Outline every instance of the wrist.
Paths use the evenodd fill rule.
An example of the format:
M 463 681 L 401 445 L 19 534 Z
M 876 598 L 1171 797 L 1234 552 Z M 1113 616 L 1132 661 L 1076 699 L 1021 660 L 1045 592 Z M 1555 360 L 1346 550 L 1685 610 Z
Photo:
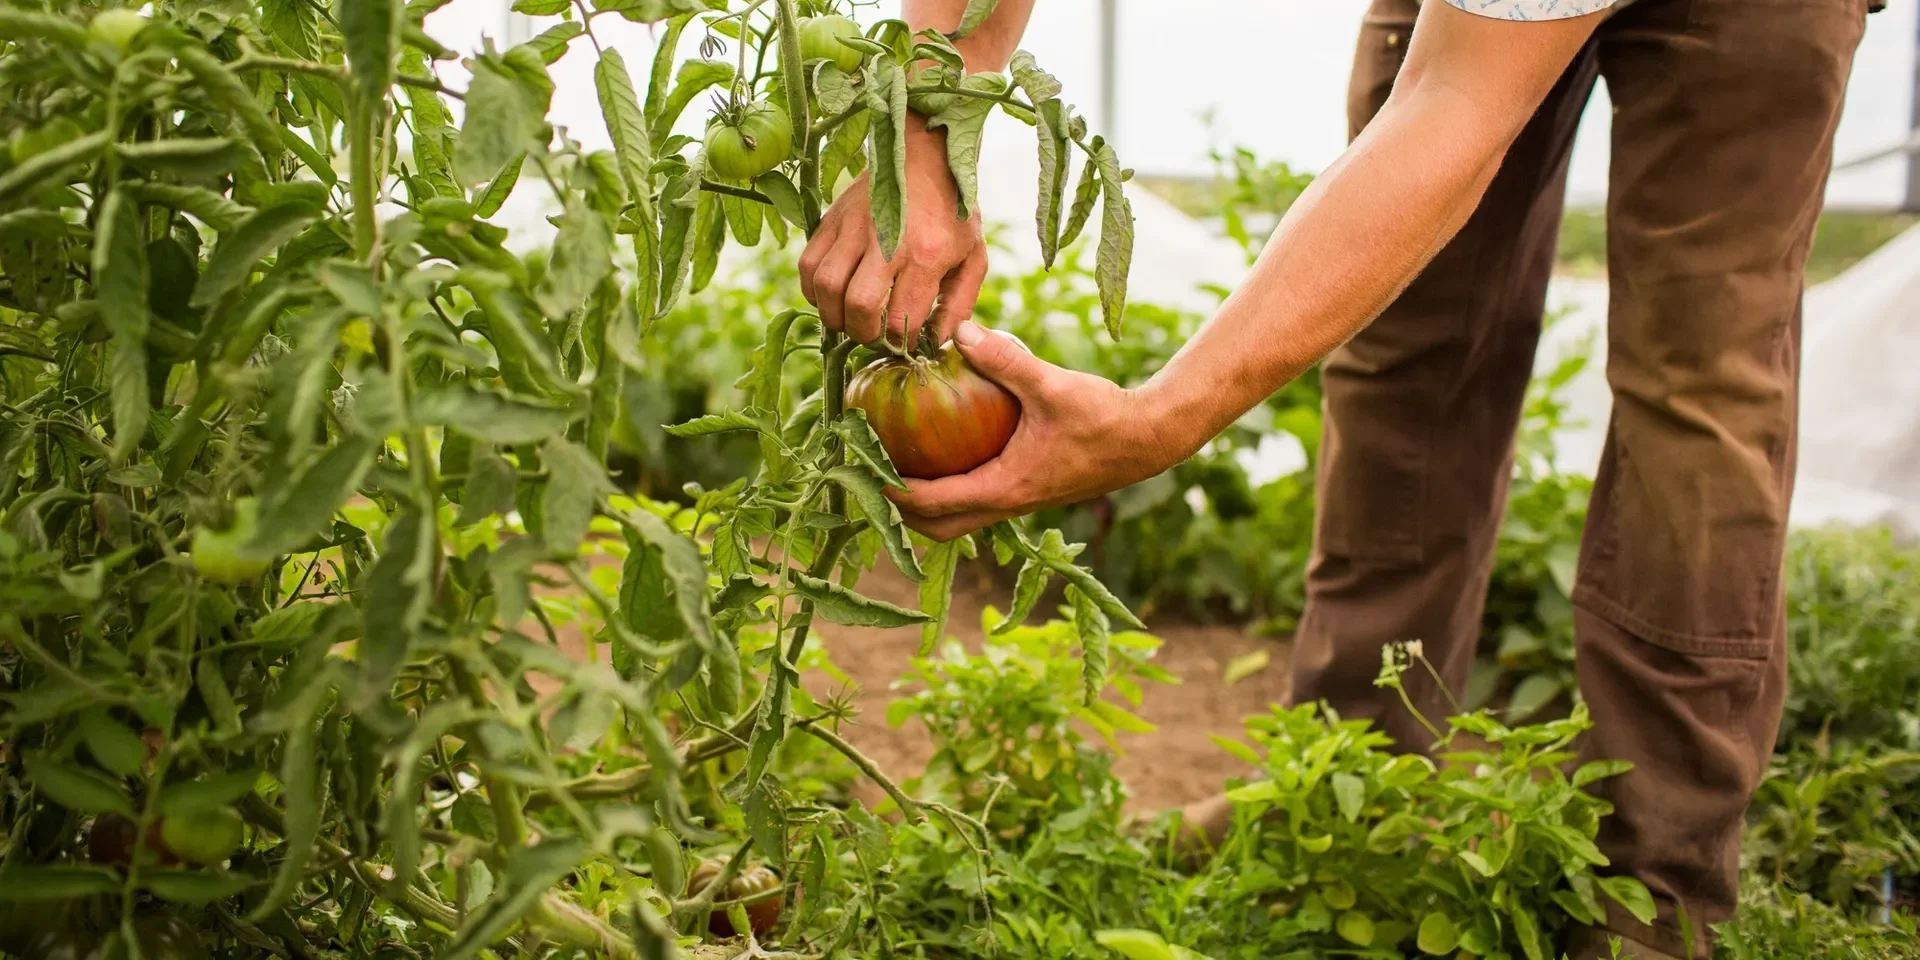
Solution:
M 1167 469 L 1193 456 L 1211 436 L 1201 436 L 1193 427 L 1201 421 L 1174 385 L 1156 375 L 1146 383 L 1128 390 L 1132 419 L 1138 425 L 1139 442 L 1146 446 L 1154 466 L 1159 470 Z

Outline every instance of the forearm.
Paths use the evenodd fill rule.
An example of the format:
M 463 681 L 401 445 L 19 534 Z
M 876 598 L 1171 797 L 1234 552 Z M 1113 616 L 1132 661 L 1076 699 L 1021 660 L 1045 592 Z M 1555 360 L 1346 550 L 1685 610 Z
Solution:
M 997 73 L 1005 70 L 1023 35 L 1031 16 L 1034 0 L 1000 0 L 991 15 L 971 33 L 954 44 L 966 62 L 970 73 Z M 928 29 L 949 33 L 956 29 L 967 5 L 966 0 L 904 0 L 902 7 L 903 18 L 915 32 Z
M 1461 227 L 1477 205 L 1517 130 L 1461 102 L 1447 89 L 1413 92 L 1388 104 L 1346 153 L 1305 191 L 1280 222 L 1245 281 L 1143 390 L 1176 457 L 1185 457 L 1371 322 Z

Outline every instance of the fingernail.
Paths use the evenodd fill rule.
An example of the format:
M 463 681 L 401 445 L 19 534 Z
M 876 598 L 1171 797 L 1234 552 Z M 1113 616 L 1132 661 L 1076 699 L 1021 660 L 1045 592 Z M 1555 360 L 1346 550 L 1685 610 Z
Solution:
M 972 347 L 980 343 L 985 333 L 984 329 L 975 322 L 970 320 L 962 323 L 953 336 L 955 340 L 961 347 Z

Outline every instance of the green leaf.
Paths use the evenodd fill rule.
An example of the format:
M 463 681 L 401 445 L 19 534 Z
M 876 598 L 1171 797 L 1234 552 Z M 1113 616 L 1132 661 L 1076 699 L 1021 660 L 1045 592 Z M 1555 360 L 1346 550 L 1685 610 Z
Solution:
M 1038 133 L 1039 183 L 1036 212 L 1036 226 L 1044 266 L 1051 268 L 1058 253 L 1063 201 L 1068 186 L 1070 147 L 1064 128 L 1064 106 L 1056 99 L 1040 102 L 1036 112 Z
M 950 40 L 962 39 L 973 32 L 991 16 L 997 6 L 998 0 L 968 0 L 956 29 L 947 35 Z
M 730 196 L 721 196 L 716 199 L 722 210 L 729 229 L 742 247 L 752 248 L 760 243 L 764 218 L 763 205 L 759 201 Z
M 537 907 L 550 889 L 586 859 L 590 849 L 581 840 L 571 837 L 556 837 L 513 852 L 507 867 L 503 890 L 498 890 L 472 913 L 438 956 L 445 960 L 471 960 L 497 941 Z
M 833 63 L 824 61 L 816 64 L 813 75 L 815 87 L 821 108 L 826 115 L 835 117 L 853 107 L 860 97 L 860 89 L 854 85 L 853 76 Z
M 1017 577 L 1013 602 L 1006 618 L 992 629 L 992 635 L 998 636 L 1007 634 L 1024 624 L 1042 595 L 1049 578 L 1051 568 L 1038 559 L 1028 559 L 1022 564 Z
M 1623 760 L 1599 760 L 1584 764 L 1576 770 L 1571 780 L 1572 787 L 1581 788 L 1595 781 L 1624 774 L 1630 771 L 1633 766 L 1632 762 Z
M 613 235 L 611 227 L 600 213 L 577 203 L 559 218 L 559 230 L 553 242 L 548 269 L 534 295 L 535 302 L 546 315 L 553 318 L 564 317 L 580 309 L 589 295 L 613 269 Z
M 907 109 L 907 84 L 901 68 L 890 58 L 873 58 L 867 63 L 867 96 L 872 118 L 869 132 L 872 161 L 870 182 L 870 212 L 883 256 L 890 260 L 897 248 L 904 229 L 905 205 L 905 124 Z
M 713 86 L 729 84 L 733 80 L 734 70 L 732 65 L 722 61 L 697 59 L 681 62 L 670 93 L 656 110 L 652 101 L 653 91 L 649 93 L 648 115 L 651 120 L 651 139 L 653 151 L 658 154 L 671 134 L 673 127 L 688 104 L 703 91 Z M 658 61 L 656 61 L 655 91 L 661 88 Z
M 596 65 L 595 79 L 601 110 L 614 146 L 617 160 L 630 197 L 643 199 L 651 196 L 652 143 L 649 136 L 645 117 L 635 92 L 629 70 L 618 51 L 609 47 L 603 49 Z
M 868 137 L 873 113 L 868 110 L 861 110 L 834 130 L 822 149 L 820 165 L 822 190 L 828 195 L 833 195 L 841 172 L 858 173 L 864 160 L 862 148 Z
M 145 170 L 202 180 L 221 176 L 246 161 L 246 152 L 241 142 L 223 137 L 204 138 L 173 138 L 115 145 L 115 150 L 126 161 Z
M 1451 955 L 1458 946 L 1459 938 L 1457 927 L 1447 915 L 1436 911 L 1428 914 L 1422 921 L 1418 929 L 1416 942 L 1419 949 L 1426 954 L 1438 956 Z
M 841 419 L 832 425 L 832 429 L 858 461 L 868 467 L 877 478 L 889 486 L 903 490 L 907 488 L 873 430 L 864 411 L 856 407 L 845 411 Z
M 1466 850 L 1459 850 L 1456 855 L 1482 876 L 1491 877 L 1498 872 L 1487 860 L 1474 851 Z
M 1341 938 L 1357 946 L 1366 947 L 1372 944 L 1375 932 L 1373 921 L 1365 913 L 1350 910 L 1341 914 L 1336 921 L 1336 931 Z
M 163 900 L 197 906 L 209 904 L 235 896 L 259 883 L 257 879 L 239 874 L 194 870 L 144 870 L 140 876 L 141 886 Z
M 584 34 L 586 29 L 581 23 L 574 21 L 567 21 L 551 27 L 526 42 L 529 47 L 533 48 L 548 65 L 555 63 L 566 53 L 572 40 Z M 613 123 L 612 115 L 608 113 L 608 121 L 610 128 Z M 605 103 L 603 94 L 603 110 L 605 110 Z M 609 48 L 606 53 L 615 53 Z
M 826 477 L 852 495 L 871 526 L 881 537 L 883 547 L 899 572 L 909 580 L 921 582 L 924 576 L 905 537 L 904 528 L 897 510 L 884 493 L 880 482 L 867 471 L 851 465 L 843 465 L 827 470 Z
M 669 81 L 675 64 L 678 60 L 680 39 L 692 17 L 683 15 L 672 19 L 656 47 L 646 92 L 644 115 L 650 117 L 658 117 L 665 108 L 670 85 Z M 662 141 L 653 139 L 649 132 L 650 148 L 657 148 Z
M 504 204 L 516 186 L 526 158 L 524 153 L 513 158 L 479 193 L 473 201 L 474 213 L 475 218 L 483 219 L 493 216 Z
M 524 157 L 542 128 L 544 111 L 538 108 L 528 90 L 502 67 L 487 59 L 475 60 L 473 78 L 466 95 L 468 104 L 485 104 L 486 108 L 467 111 L 453 156 L 453 172 L 458 182 L 469 187 L 494 178 L 511 162 Z
M 140 201 L 163 205 L 191 215 L 215 230 L 223 233 L 234 229 L 252 213 L 251 209 L 207 188 L 145 181 L 129 181 L 121 183 L 121 188 Z
M 1074 624 L 1079 636 L 1082 650 L 1083 694 L 1086 704 L 1097 703 L 1108 678 L 1111 635 L 1107 617 L 1085 593 L 1077 588 L 1070 587 L 1066 593 L 1074 615 Z
M 344 40 L 349 64 L 360 103 L 370 105 L 383 103 L 394 81 L 396 57 L 400 47 L 404 8 L 401 0 L 339 0 L 337 7 L 339 28 Z
M 360 601 L 364 633 L 359 649 L 359 661 L 366 673 L 362 687 L 363 696 L 384 698 L 394 677 L 411 652 L 414 639 L 432 601 L 433 582 L 440 549 L 428 521 L 416 508 L 403 509 L 389 526 L 381 554 L 369 572 L 366 584 L 360 588 L 356 598 Z
M 755 187 L 771 201 L 776 212 L 789 223 L 798 228 L 805 229 L 805 214 L 802 199 L 797 189 L 784 173 L 774 170 L 762 175 L 754 180 Z
M 1350 823 L 1357 822 L 1365 800 L 1366 787 L 1363 778 L 1350 773 L 1336 772 L 1330 778 L 1331 786 L 1341 815 Z
M 287 203 L 258 210 L 230 233 L 226 234 L 216 247 L 196 287 L 191 304 L 198 307 L 212 305 L 246 282 L 261 259 L 272 254 L 318 218 L 319 212 L 304 203 Z
M 513 509 L 517 473 L 512 463 L 490 451 L 476 451 L 469 462 L 467 476 L 462 490 L 461 509 L 455 521 L 456 526 L 469 526 L 489 516 L 506 514 Z
M 953 584 L 965 538 L 933 544 L 927 549 L 922 566 L 923 576 L 918 589 L 920 609 L 930 618 L 922 625 L 922 637 L 917 656 L 924 657 L 930 655 L 944 635 L 950 610 Z
M 223 114 L 239 121 L 263 156 L 271 158 L 277 156 L 282 148 L 282 134 L 287 129 L 271 119 L 255 97 L 228 67 L 203 48 L 190 45 L 182 45 L 174 52 L 179 63 L 189 71 L 202 89 L 215 103 Z
M 645 511 L 633 511 L 625 515 L 631 540 L 636 537 L 660 551 L 663 570 L 673 589 L 675 605 L 682 621 L 702 650 L 712 651 L 717 641 L 713 631 L 710 601 L 707 590 L 707 574 L 697 543 L 675 530 L 663 519 Z
M 949 167 L 959 187 L 959 217 L 967 220 L 978 208 L 978 168 L 982 133 L 995 105 L 995 101 L 969 96 L 952 95 L 937 112 L 926 119 L 928 129 L 945 128 Z M 995 74 L 980 74 L 966 77 L 960 84 L 961 88 L 1003 95 L 1007 89 L 1007 80 Z
M 726 240 L 726 223 L 720 195 L 703 191 L 698 197 L 692 229 L 693 248 L 691 276 L 687 288 L 688 292 L 697 294 L 709 284 L 717 268 L 719 257 Z
M 317 755 L 316 726 L 333 690 L 330 676 L 309 679 L 282 712 L 288 724 L 279 777 L 282 785 L 280 795 L 285 808 L 284 854 L 267 893 L 247 916 L 252 923 L 276 914 L 290 899 L 298 885 L 306 878 L 306 866 L 318 841 L 329 767 Z
M 1248 653 L 1232 658 L 1227 665 L 1223 674 L 1223 685 L 1232 686 L 1266 669 L 1270 663 L 1270 653 L 1265 649 L 1257 649 Z
M 10 39 L 34 37 L 44 39 L 72 49 L 82 48 L 88 43 L 88 31 L 73 19 L 15 7 L 0 7 L 0 39 Z
M 813 603 L 816 612 L 828 621 L 850 626 L 892 628 L 927 622 L 932 618 L 927 614 L 861 595 L 841 585 L 795 572 L 795 590 Z
M 114 719 L 105 707 L 96 707 L 81 715 L 79 725 L 82 736 L 92 757 L 109 771 L 122 777 L 132 776 L 141 770 L 146 758 L 146 747 L 139 735 Z
M 295 56 L 304 60 L 315 60 L 320 42 L 318 27 L 318 6 L 303 0 L 263 0 L 261 8 L 261 26 L 273 37 L 281 42 Z
M 147 428 L 149 400 L 147 335 L 149 331 L 149 269 L 144 246 L 140 239 L 141 213 L 137 204 L 126 193 L 114 189 L 100 206 L 91 265 L 96 294 L 107 327 L 113 337 L 110 389 L 114 424 L 113 457 L 121 462 L 135 451 Z
M 1099 930 L 1094 934 L 1096 942 L 1132 960 L 1178 960 L 1164 938 L 1149 931 L 1136 929 Z M 971 0 L 973 4 L 981 0 Z
M 1099 194 L 1100 179 L 1097 151 L 1103 140 L 1096 135 L 1090 148 L 1091 155 L 1087 159 L 1076 188 L 1075 197 L 1070 209 L 1067 223 L 1059 238 L 1058 249 L 1066 249 L 1077 239 L 1089 218 Z
M 700 174 L 697 169 L 669 179 L 660 196 L 660 281 L 658 302 L 651 317 L 658 318 L 670 312 L 686 282 L 693 257 L 694 245 L 692 233 L 700 196 L 698 189 Z
M 214 774 L 206 779 L 167 783 L 157 801 L 157 809 L 161 814 L 169 816 L 188 814 L 227 807 L 254 792 L 260 781 L 261 771 L 250 768 L 241 770 Z
M 683 423 L 668 426 L 664 429 L 669 435 L 680 438 L 691 438 L 741 430 L 753 430 L 771 433 L 777 437 L 779 432 L 774 429 L 769 413 L 750 407 L 739 411 L 727 411 L 705 415 Z
M 39 153 L 0 175 L 0 209 L 10 209 L 16 206 L 16 202 L 51 181 L 69 172 L 72 168 L 88 162 L 107 147 L 109 140 L 105 132 L 86 135 Z
M 123 881 L 117 873 L 105 867 L 81 866 L 41 866 L 15 865 L 0 873 L 0 903 L 24 903 L 68 901 L 84 897 L 103 896 L 117 896 L 123 888 Z
M 572 0 L 518 0 L 511 7 L 513 12 L 525 15 L 538 17 L 559 15 L 572 9 Z
M 577 552 L 589 529 L 599 497 L 615 491 L 599 461 L 583 447 L 556 436 L 541 447 L 541 458 L 548 474 L 542 500 L 543 538 L 551 549 L 559 554 L 571 555 Z
M 504 445 L 535 443 L 563 432 L 576 416 L 576 411 L 568 408 L 530 403 L 466 383 L 423 389 L 414 402 L 414 418 L 422 424 L 443 426 L 473 438 Z
M 355 492 L 361 479 L 371 467 L 375 444 L 360 437 L 350 437 L 324 452 L 288 483 L 269 488 L 280 493 L 263 502 L 255 535 L 248 545 L 249 552 L 263 557 L 292 552 L 330 527 L 333 515 Z
M 1643 924 L 1653 924 L 1657 912 L 1651 894 L 1642 882 L 1630 876 L 1610 876 L 1596 878 L 1602 890 L 1613 900 L 1618 903 Z
M 1122 603 L 1088 570 L 1064 559 L 1048 558 L 1049 565 L 1055 573 L 1061 576 L 1079 590 L 1109 618 L 1135 630 L 1145 630 L 1146 626 Z
M 117 813 L 129 817 L 136 816 L 130 798 L 120 784 L 99 774 L 64 764 L 45 753 L 36 751 L 25 756 L 25 767 L 27 778 L 41 795 L 62 807 L 81 813 Z
M 1535 673 L 1527 676 L 1517 685 L 1508 703 L 1507 716 L 1508 722 L 1520 722 L 1536 713 L 1554 700 L 1563 690 L 1562 682 L 1555 677 L 1544 673 Z
M 1118 341 L 1121 335 L 1128 277 L 1134 239 L 1132 208 L 1123 191 L 1124 175 L 1111 145 L 1102 141 L 1096 151 L 1103 196 L 1103 217 L 1096 259 L 1096 280 L 1105 324 L 1110 337 Z

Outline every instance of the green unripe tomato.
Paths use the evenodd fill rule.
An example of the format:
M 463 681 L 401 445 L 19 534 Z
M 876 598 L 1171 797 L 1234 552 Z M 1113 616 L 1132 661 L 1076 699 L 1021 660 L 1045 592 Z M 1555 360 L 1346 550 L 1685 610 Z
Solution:
M 229 808 L 222 807 L 192 813 L 166 816 L 162 825 L 162 838 L 167 849 L 184 861 L 204 866 L 222 863 L 237 850 L 244 840 L 244 822 L 238 813 Z
M 90 21 L 89 30 L 93 36 L 105 42 L 117 52 L 124 53 L 129 49 L 134 39 L 149 23 L 148 18 L 131 9 L 120 8 L 102 11 Z
M 234 524 L 224 532 L 202 527 L 196 529 L 191 542 L 191 556 L 196 571 L 204 578 L 216 583 L 232 585 L 250 581 L 266 571 L 270 560 L 255 558 L 248 553 L 247 544 L 254 537 L 257 514 L 257 501 L 252 498 L 243 498 L 234 502 Z
M 799 26 L 802 60 L 827 59 L 844 72 L 852 73 L 858 69 L 862 61 L 861 52 L 841 42 L 841 38 L 858 38 L 863 36 L 859 26 L 849 18 L 834 14 L 804 19 Z
M 707 169 L 720 178 L 737 181 L 749 180 L 773 169 L 789 157 L 792 145 L 791 123 L 785 111 L 773 103 L 761 101 L 746 107 L 736 122 L 717 116 L 709 125 L 705 141 Z

